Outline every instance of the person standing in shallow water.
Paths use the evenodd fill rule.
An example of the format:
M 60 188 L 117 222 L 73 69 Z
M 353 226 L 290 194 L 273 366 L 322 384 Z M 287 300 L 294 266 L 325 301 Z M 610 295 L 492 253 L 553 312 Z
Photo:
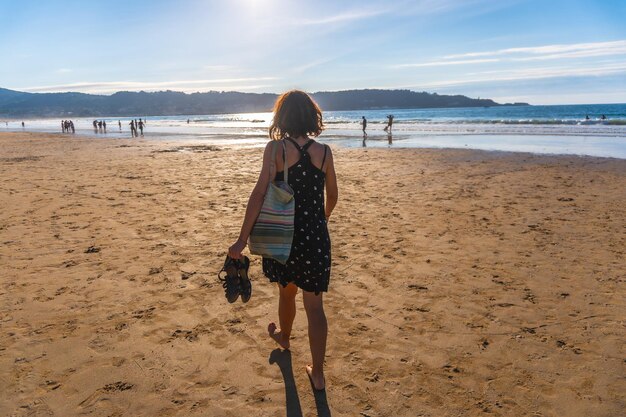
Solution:
M 392 115 L 388 115 L 387 118 L 388 118 L 388 122 L 386 127 L 382 130 L 386 131 L 391 132 L 392 127 L 393 123 L 394 116 Z
M 321 390 L 325 388 L 324 368 L 327 334 L 327 322 L 323 307 L 323 293 L 328 291 L 331 266 L 331 247 L 327 224 L 338 199 L 338 191 L 333 158 L 330 148 L 310 138 L 319 136 L 324 127 L 320 108 L 305 92 L 294 90 L 279 96 L 274 108 L 274 116 L 269 132 L 271 138 L 280 142 L 273 167 L 271 163 L 273 144 L 271 140 L 266 146 L 260 175 L 249 199 L 239 238 L 228 250 L 229 257 L 240 259 L 260 210 L 271 179 L 283 179 L 283 169 L 289 169 L 288 181 L 294 192 L 295 201 L 294 234 L 290 255 L 285 265 L 268 258 L 263 258 L 263 273 L 270 281 L 278 283 L 279 293 L 278 312 L 280 328 L 273 322 L 268 325 L 269 336 L 284 349 L 289 349 L 292 327 L 296 312 L 295 299 L 298 289 L 302 289 L 304 306 L 308 321 L 309 344 L 313 363 L 305 367 L 315 389 Z M 286 150 L 286 159 L 283 153 L 283 144 Z M 324 189 L 326 193 L 326 201 L 324 204 Z

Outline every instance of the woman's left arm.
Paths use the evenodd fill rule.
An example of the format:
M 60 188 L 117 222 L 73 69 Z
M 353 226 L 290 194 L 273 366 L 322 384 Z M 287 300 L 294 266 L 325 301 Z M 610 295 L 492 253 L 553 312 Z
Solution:
M 271 154 L 273 150 L 273 144 L 271 140 L 267 145 L 264 152 L 262 168 L 255 186 L 249 198 L 244 219 L 238 240 L 228 249 L 228 254 L 231 258 L 238 259 L 242 257 L 241 253 L 247 245 L 247 241 L 261 209 L 267 189 L 269 185 L 271 172 L 275 171 L 275 167 L 271 167 Z
M 325 174 L 326 195 L 325 214 L 327 221 L 331 214 L 337 203 L 338 199 L 338 189 L 336 176 L 334 164 L 334 160 L 332 152 L 329 146 L 328 150 L 327 161 L 327 166 Z

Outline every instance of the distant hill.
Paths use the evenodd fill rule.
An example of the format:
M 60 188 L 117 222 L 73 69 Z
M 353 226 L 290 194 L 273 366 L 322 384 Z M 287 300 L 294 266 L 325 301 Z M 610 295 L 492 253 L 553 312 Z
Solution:
M 27 93 L 0 88 L 0 117 L 70 117 L 113 116 L 153 116 L 233 113 L 270 111 L 278 95 L 266 93 L 217 92 L 195 93 L 189 94 L 171 91 L 151 92 L 120 92 L 110 95 L 99 95 L 79 93 Z M 459 95 L 452 96 L 406 90 L 379 90 L 367 89 L 330 92 L 319 92 L 311 94 L 324 110 L 363 110 L 393 108 L 487 107 L 507 105 L 527 105 L 527 103 L 500 104 L 488 99 L 474 99 Z

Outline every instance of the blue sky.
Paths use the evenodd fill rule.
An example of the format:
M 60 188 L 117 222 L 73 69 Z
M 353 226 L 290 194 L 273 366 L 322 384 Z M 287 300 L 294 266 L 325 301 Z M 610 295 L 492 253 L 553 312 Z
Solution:
M 626 1 L 622 0 L 492 0 L 336 1 L 268 0 L 74 1 L 0 0 L 0 87 L 35 92 L 75 91 L 108 94 L 121 90 L 143 90 L 280 92 L 293 87 L 311 91 L 375 88 L 407 88 L 413 90 L 491 98 L 501 102 L 524 101 L 537 104 L 602 103 L 626 102 Z

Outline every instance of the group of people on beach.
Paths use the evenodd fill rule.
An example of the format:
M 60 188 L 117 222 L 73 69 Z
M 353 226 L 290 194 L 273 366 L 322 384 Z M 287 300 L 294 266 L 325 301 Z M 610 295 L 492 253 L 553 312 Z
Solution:
M 101 121 L 95 120 L 92 122 L 94 129 L 94 133 L 106 133 L 107 125 L 105 120 L 99 120 Z
M 142 137 L 143 135 L 143 130 L 145 125 L 145 121 L 144 120 L 143 122 L 141 118 L 137 121 L 138 120 L 131 120 L 130 124 L 129 125 L 131 129 L 131 133 L 132 137 L 137 137 L 139 136 L 138 131 L 138 129 Z
M 390 115 L 387 116 L 388 121 L 386 126 L 383 130 L 386 132 L 391 133 L 393 122 L 394 116 L 390 114 Z M 367 127 L 367 120 L 365 116 L 362 116 L 362 122 L 361 120 L 363 134 L 365 138 L 367 135 L 366 129 Z
M 140 118 L 139 120 L 133 119 L 129 124 L 131 131 L 131 136 L 134 137 L 143 136 L 143 130 L 146 122 Z M 94 133 L 107 133 L 107 124 L 105 120 L 94 120 L 93 123 Z M 118 120 L 118 126 L 120 133 L 122 130 L 122 125 L 121 120 Z M 74 132 L 73 123 L 71 126 L 72 132 Z
M 61 125 L 63 134 L 64 133 L 70 133 L 75 133 L 75 129 L 74 124 L 72 120 L 62 120 Z

